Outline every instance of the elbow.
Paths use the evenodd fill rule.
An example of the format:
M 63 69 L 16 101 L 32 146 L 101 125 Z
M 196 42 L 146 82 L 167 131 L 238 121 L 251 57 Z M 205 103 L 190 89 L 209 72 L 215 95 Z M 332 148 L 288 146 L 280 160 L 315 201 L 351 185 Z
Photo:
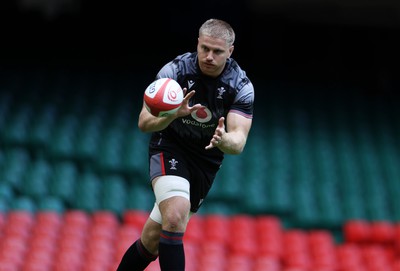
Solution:
M 242 153 L 245 147 L 246 144 L 246 140 L 247 141 L 245 137 L 242 138 L 237 142 L 236 143 L 232 149 L 232 154 L 233 154 L 237 155 Z
M 233 155 L 238 155 L 242 153 L 244 149 L 244 147 L 239 147 L 241 148 L 234 149 L 232 152 Z
M 234 148 L 225 149 L 225 151 L 224 152 L 231 155 L 238 155 L 242 153 L 244 149 L 244 145 L 239 145 L 241 146 L 232 147 Z
M 138 127 L 140 131 L 145 133 L 148 132 L 147 126 L 143 123 L 145 122 L 140 122 L 139 120 L 138 125 Z

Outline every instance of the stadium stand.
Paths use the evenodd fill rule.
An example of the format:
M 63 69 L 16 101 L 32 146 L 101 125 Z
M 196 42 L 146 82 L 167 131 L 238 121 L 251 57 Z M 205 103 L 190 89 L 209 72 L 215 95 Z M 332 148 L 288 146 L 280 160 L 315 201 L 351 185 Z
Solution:
M 266 88 L 265 105 L 257 104 L 254 125 L 246 148 L 242 156 L 228 156 L 207 201 L 190 223 L 185 245 L 189 271 L 381 271 L 400 271 L 400 201 L 400 141 L 399 109 L 395 101 L 381 96 L 369 96 L 357 90 L 339 90 L 324 92 L 321 86 L 308 86 L 306 90 L 288 85 L 270 85 L 258 80 L 258 89 Z M 87 73 L 59 72 L 51 76 L 30 70 L 3 72 L 0 97 L 0 270 L 9 271 L 103 271 L 115 270 L 115 266 L 127 247 L 137 236 L 148 211 L 152 208 L 153 196 L 147 182 L 147 136 L 136 129 L 136 121 L 143 89 L 129 89 L 130 79 Z M 159 270 L 156 261 L 147 270 Z
M 218 214 L 208 214 L 194 217 L 189 224 L 185 240 L 185 248 L 188 260 L 187 270 L 192 271 L 208 270 L 267 271 L 310 271 L 349 271 L 354 270 L 373 271 L 377 270 L 392 271 L 399 271 L 400 227 L 398 223 L 360 220 L 349 220 L 343 225 L 344 237 L 343 241 L 338 243 L 330 230 L 315 229 L 285 228 L 280 217 L 269 215 L 240 215 L 230 216 Z M 138 237 L 142 226 L 147 216 L 147 212 L 136 210 L 124 211 L 122 220 L 112 211 L 95 211 L 90 213 L 80 210 L 69 210 L 64 212 L 48 211 L 32 212 L 24 210 L 16 210 L 1 214 L 0 219 L 1 244 L 0 249 L 0 269 L 29 271 L 38 270 L 84 270 L 111 271 L 115 269 L 126 248 L 131 245 L 131 240 Z M 156 261 L 149 266 L 147 270 L 160 270 Z

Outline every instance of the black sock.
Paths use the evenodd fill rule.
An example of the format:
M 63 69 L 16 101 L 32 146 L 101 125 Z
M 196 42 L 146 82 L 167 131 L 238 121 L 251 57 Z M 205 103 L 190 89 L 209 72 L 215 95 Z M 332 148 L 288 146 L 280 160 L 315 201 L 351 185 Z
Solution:
M 137 241 L 130 246 L 123 256 L 121 261 L 117 269 L 117 271 L 142 271 L 153 261 L 157 258 L 157 255 L 153 255 L 149 252 L 147 250 L 142 244 L 140 239 L 137 240 Z
M 183 233 L 170 232 L 162 230 L 159 245 L 159 259 L 160 267 L 162 271 L 181 271 L 185 270 L 185 259 L 183 243 Z

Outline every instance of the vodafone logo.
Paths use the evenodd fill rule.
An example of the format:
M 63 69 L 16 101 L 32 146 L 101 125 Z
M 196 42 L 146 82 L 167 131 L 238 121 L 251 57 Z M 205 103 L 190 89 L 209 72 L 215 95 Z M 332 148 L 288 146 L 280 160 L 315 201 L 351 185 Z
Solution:
M 191 113 L 191 116 L 197 121 L 201 123 L 209 122 L 212 116 L 211 111 L 207 108 L 201 108 Z

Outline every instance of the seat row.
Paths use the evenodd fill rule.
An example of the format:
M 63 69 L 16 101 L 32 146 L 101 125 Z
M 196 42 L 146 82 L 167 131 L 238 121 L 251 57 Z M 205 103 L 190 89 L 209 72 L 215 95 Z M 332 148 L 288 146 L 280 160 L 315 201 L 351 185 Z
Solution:
M 194 271 L 309 271 L 400 271 L 400 224 L 383 221 L 371 221 L 355 220 L 346 222 L 343 226 L 343 241 L 337 241 L 331 232 L 323 229 L 312 229 L 286 228 L 279 217 L 268 215 L 259 216 L 239 215 L 230 216 L 216 215 L 194 215 L 190 221 L 184 237 L 187 270 Z M 80 210 L 70 210 L 64 213 L 52 212 L 36 212 L 18 211 L 0 214 L 0 270 L 9 271 L 62 271 L 66 270 L 87 271 L 114 271 L 125 250 L 140 236 L 140 231 L 148 215 L 146 211 L 126 210 L 121 218 L 108 211 L 98 211 L 90 214 Z M 147 270 L 159 271 L 157 260 L 149 266 Z

